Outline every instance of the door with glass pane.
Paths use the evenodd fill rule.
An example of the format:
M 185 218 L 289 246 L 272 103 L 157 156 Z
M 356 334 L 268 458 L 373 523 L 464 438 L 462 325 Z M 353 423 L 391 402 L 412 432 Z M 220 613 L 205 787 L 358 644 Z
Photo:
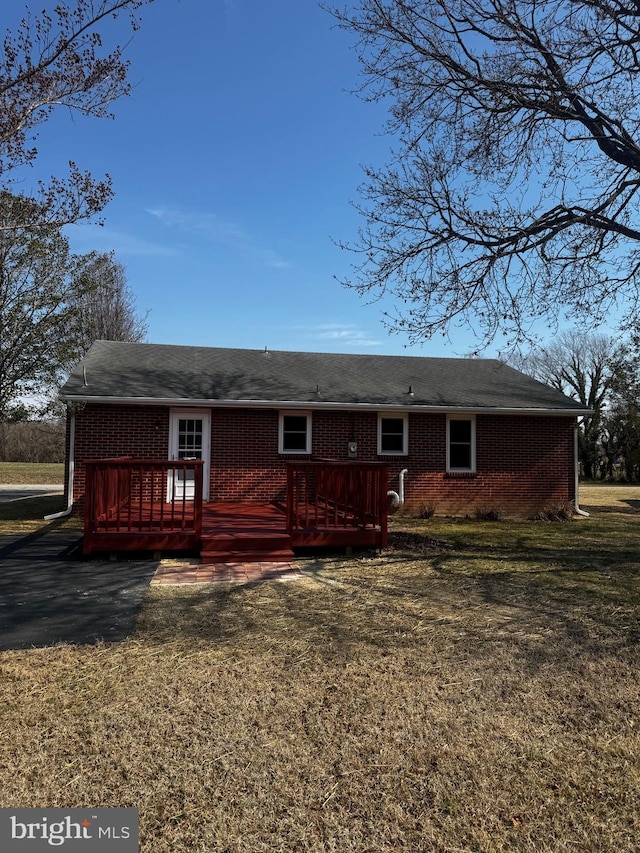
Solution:
M 186 462 L 203 459 L 203 499 L 208 501 L 209 493 L 210 416 L 208 412 L 193 410 L 176 410 L 171 413 L 169 459 Z M 167 487 L 168 493 L 168 500 L 179 499 L 193 500 L 195 493 L 194 471 L 187 469 L 179 468 L 169 471 Z

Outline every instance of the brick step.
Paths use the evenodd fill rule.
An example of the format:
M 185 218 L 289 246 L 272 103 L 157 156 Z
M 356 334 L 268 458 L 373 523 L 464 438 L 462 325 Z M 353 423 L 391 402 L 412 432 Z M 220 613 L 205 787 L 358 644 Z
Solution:
M 290 562 L 293 558 L 293 552 L 289 549 L 274 550 L 242 549 L 236 549 L 232 550 L 225 550 L 201 551 L 201 565 L 223 563 L 256 562 Z

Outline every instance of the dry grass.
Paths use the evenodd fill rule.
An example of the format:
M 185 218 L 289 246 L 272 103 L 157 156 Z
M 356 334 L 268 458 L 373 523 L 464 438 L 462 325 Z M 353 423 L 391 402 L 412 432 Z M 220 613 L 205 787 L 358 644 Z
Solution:
M 56 463 L 26 463 L 0 462 L 0 484 L 12 485 L 19 484 L 64 484 L 64 465 Z
M 640 509 L 640 486 L 623 484 L 581 484 L 580 489 L 580 501 L 583 508 L 617 513 L 622 512 L 627 512 Z
M 590 520 L 566 524 L 431 520 L 395 523 L 394 549 L 384 556 L 305 560 L 304 579 L 287 583 L 150 588 L 135 637 L 118 646 L 68 647 L 0 653 L 0 806 L 135 806 L 141 810 L 141 853 L 240 853 L 266 851 L 333 851 L 342 853 L 487 851 L 596 853 L 636 850 L 640 831 L 639 647 L 640 561 L 635 491 L 604 504 L 604 492 L 582 496 L 583 507 L 599 509 Z

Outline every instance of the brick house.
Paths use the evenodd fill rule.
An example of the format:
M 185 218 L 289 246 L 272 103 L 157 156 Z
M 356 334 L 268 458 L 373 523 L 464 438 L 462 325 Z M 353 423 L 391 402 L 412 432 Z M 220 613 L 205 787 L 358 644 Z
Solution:
M 385 463 L 391 499 L 409 513 L 431 506 L 437 514 L 465 514 L 496 509 L 508 515 L 531 515 L 550 505 L 578 503 L 575 453 L 577 420 L 590 412 L 581 404 L 496 360 L 302 353 L 98 341 L 72 373 L 60 394 L 68 406 L 66 485 L 69 501 L 80 507 L 84 494 L 87 461 L 117 456 L 151 460 L 202 459 L 204 502 L 267 503 L 285 500 L 288 462 L 318 459 L 352 463 Z

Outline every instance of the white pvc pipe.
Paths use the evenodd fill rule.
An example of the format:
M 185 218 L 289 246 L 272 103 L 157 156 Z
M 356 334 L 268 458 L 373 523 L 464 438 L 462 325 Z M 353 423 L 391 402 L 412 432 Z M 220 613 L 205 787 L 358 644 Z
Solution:
M 404 480 L 405 476 L 408 472 L 408 469 L 404 468 L 400 473 L 399 478 L 399 491 L 397 492 L 390 490 L 386 493 L 391 499 L 391 506 L 394 510 L 400 507 L 404 504 Z
M 387 495 L 391 500 L 390 508 L 395 509 L 399 508 L 400 504 L 400 498 L 398 493 L 392 490 L 387 491 Z
M 399 493 L 400 505 L 404 504 L 405 497 L 404 490 L 404 480 L 405 476 L 408 472 L 407 467 L 401 470 L 399 477 Z

